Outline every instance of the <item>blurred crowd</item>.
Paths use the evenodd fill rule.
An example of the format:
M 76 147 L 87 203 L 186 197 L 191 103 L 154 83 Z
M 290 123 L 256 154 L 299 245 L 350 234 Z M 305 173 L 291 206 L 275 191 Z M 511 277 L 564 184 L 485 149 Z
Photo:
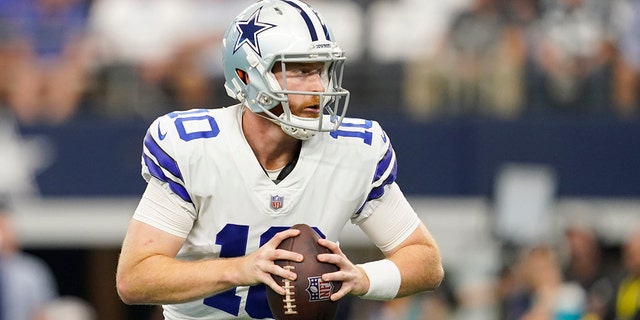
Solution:
M 94 308 L 81 297 L 62 294 L 58 292 L 58 282 L 57 278 L 46 261 L 24 250 L 19 242 L 12 217 L 12 210 L 5 199 L 0 198 L 0 319 L 23 320 L 97 320 Z
M 609 246 L 588 226 L 580 224 L 568 226 L 557 242 L 547 242 L 534 245 L 504 248 L 502 268 L 487 283 L 472 290 L 461 290 L 456 284 L 455 274 L 447 274 L 445 281 L 437 291 L 385 302 L 375 302 L 364 300 L 352 299 L 346 316 L 340 319 L 359 320 L 397 319 L 402 320 L 473 320 L 477 319 L 498 320 L 640 320 L 640 229 L 636 228 L 628 234 L 620 245 Z
M 635 118 L 638 114 L 638 75 L 640 68 L 640 0 L 508 0 L 474 0 L 466 7 L 452 15 L 449 26 L 433 54 L 424 56 L 409 62 L 405 92 L 410 111 L 417 116 L 449 115 L 466 114 L 504 118 L 534 115 L 581 115 L 610 116 L 626 119 Z
M 354 93 L 353 106 L 355 111 L 372 109 L 378 101 L 384 111 L 408 115 L 413 119 L 466 116 L 510 118 L 549 114 L 610 116 L 625 119 L 637 119 L 640 63 L 640 0 L 461 0 L 438 2 L 411 0 L 312 0 L 312 4 L 322 11 L 350 56 L 344 85 Z M 169 110 L 225 106 L 232 101 L 224 94 L 220 49 L 223 32 L 231 18 L 250 0 L 3 0 L 0 4 L 0 110 L 15 117 L 23 124 L 60 124 L 82 114 L 116 118 L 129 117 L 153 118 Z
M 61 124 L 80 113 L 118 118 L 125 117 L 138 117 L 151 118 L 171 110 L 214 105 L 212 86 L 221 86 L 221 83 L 210 83 L 221 74 L 220 49 L 222 34 L 229 21 L 248 1 L 200 0 L 175 1 L 171 0 L 137 1 L 122 0 L 5 0 L 0 3 L 0 105 L 24 124 Z

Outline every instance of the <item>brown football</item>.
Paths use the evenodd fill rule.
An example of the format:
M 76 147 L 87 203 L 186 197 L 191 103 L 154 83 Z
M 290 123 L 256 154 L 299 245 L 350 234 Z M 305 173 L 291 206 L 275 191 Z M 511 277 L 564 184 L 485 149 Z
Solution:
M 292 227 L 301 231 L 298 236 L 286 239 L 277 247 L 302 254 L 304 258 L 300 264 L 292 261 L 278 260 L 274 262 L 285 268 L 289 268 L 298 275 L 294 282 L 274 275 L 271 276 L 288 291 L 285 295 L 280 295 L 267 286 L 267 293 L 268 303 L 275 320 L 293 320 L 334 319 L 337 313 L 338 301 L 331 301 L 330 296 L 341 288 L 341 282 L 324 282 L 321 278 L 322 274 L 340 270 L 336 265 L 317 261 L 317 255 L 323 253 L 330 253 L 330 249 L 320 246 L 316 241 L 321 238 L 316 231 L 306 224 L 297 224 Z

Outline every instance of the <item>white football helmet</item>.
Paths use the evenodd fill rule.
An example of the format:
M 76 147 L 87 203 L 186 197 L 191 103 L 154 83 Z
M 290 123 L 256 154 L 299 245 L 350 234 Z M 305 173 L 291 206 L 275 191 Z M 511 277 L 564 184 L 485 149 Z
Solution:
M 237 16 L 227 28 L 223 41 L 223 60 L 225 79 L 225 88 L 228 95 L 240 101 L 253 112 L 262 114 L 281 126 L 285 132 L 298 139 L 304 140 L 313 136 L 316 132 L 336 130 L 345 116 L 349 100 L 349 92 L 341 87 L 345 55 L 334 39 L 331 31 L 317 11 L 307 4 L 298 0 L 262 0 L 250 6 Z M 324 62 L 325 66 L 322 75 L 325 91 L 319 92 L 287 90 L 286 83 L 281 87 L 272 71 L 274 63 L 281 63 L 284 75 L 287 62 Z M 293 115 L 289 107 L 288 94 L 318 95 L 321 102 L 322 115 L 318 118 L 304 118 Z M 283 114 L 275 114 L 269 110 L 282 104 Z

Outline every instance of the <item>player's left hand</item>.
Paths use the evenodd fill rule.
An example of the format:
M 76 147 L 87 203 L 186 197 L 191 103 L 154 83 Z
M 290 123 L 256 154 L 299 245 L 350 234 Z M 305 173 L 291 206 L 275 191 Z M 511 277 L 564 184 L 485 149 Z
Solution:
M 324 281 L 338 281 L 342 282 L 341 288 L 331 296 L 331 300 L 335 301 L 340 299 L 349 294 L 359 296 L 363 295 L 368 291 L 369 285 L 369 281 L 364 271 L 354 265 L 342 251 L 337 243 L 326 239 L 319 239 L 317 243 L 329 249 L 333 253 L 319 254 L 318 258 L 319 261 L 333 264 L 339 267 L 340 270 L 335 272 L 323 274 L 321 279 Z

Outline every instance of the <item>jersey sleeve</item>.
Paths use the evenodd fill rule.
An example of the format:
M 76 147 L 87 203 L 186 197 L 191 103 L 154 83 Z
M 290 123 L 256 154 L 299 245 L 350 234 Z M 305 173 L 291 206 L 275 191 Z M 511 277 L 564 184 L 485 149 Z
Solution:
M 142 176 L 148 183 L 155 182 L 159 183 L 160 187 L 166 191 L 162 194 L 172 203 L 175 204 L 174 209 L 179 207 L 181 212 L 176 214 L 184 215 L 185 219 L 195 220 L 197 214 L 177 157 L 176 151 L 179 150 L 179 136 L 173 120 L 169 115 L 165 115 L 158 118 L 150 125 L 144 137 L 141 160 L 141 172 Z M 160 224 L 162 217 L 162 212 L 146 212 L 145 215 L 148 222 L 156 217 L 159 220 L 154 224 Z
M 388 192 L 390 185 L 395 182 L 397 174 L 397 166 L 396 155 L 389 138 L 377 122 L 373 121 L 373 141 L 372 146 L 378 160 L 375 166 L 375 170 L 369 192 L 365 201 L 358 211 L 352 217 L 352 222 L 358 224 L 362 219 L 366 219 L 376 208 L 379 204 L 385 193 Z
M 192 203 L 192 200 L 187 189 L 185 181 L 181 170 L 176 159 L 176 154 L 178 134 L 172 119 L 167 114 L 155 120 L 150 126 L 144 138 L 142 157 L 141 161 L 142 167 L 142 176 L 147 182 L 151 179 L 154 178 L 165 184 L 167 184 L 173 195 L 177 197 L 182 201 L 186 203 Z
M 162 186 L 160 181 L 154 179 L 150 179 L 146 189 L 134 213 L 133 219 L 140 221 L 171 234 L 182 238 L 186 238 L 191 230 L 196 217 L 191 213 L 180 206 L 171 196 L 167 196 L 169 191 L 166 185 Z
M 391 251 L 397 247 L 412 234 L 421 222 L 418 216 L 409 203 L 396 183 L 392 183 L 381 199 L 376 201 L 377 205 L 374 211 L 365 218 L 360 220 L 358 225 L 380 250 L 385 253 Z M 392 215 L 394 219 L 388 219 Z

